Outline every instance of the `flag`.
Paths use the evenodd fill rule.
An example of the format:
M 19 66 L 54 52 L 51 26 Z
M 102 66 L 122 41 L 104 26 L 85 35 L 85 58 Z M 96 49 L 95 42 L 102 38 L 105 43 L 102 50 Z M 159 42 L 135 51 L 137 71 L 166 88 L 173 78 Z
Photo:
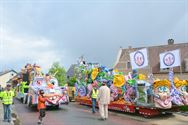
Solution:
M 141 68 L 148 66 L 148 62 L 147 49 L 146 48 L 130 53 L 130 57 L 132 68 L 132 69 L 136 69 Z
M 163 53 L 160 54 L 160 68 L 170 68 L 178 66 L 182 65 L 181 64 L 180 61 L 181 63 L 180 58 L 180 50 L 178 49 L 176 50 L 170 51 Z

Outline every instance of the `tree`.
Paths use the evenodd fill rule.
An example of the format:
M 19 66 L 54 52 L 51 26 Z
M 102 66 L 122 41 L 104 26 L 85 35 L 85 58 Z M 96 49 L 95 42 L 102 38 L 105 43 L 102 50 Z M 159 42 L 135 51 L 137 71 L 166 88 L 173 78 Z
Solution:
M 53 75 L 56 79 L 57 78 L 58 81 L 60 86 L 62 86 L 66 84 L 66 69 L 65 71 L 64 67 L 61 66 L 59 62 L 54 62 L 49 70 L 49 74 Z
M 76 76 L 72 76 L 74 77 L 70 77 L 68 80 L 68 85 L 70 86 L 74 86 L 74 85 L 77 81 Z

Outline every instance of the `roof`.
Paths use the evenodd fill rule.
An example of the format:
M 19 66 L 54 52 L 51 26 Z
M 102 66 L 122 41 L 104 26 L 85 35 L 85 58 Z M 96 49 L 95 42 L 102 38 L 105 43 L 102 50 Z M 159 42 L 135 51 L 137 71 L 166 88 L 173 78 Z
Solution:
M 151 71 L 154 73 L 164 73 L 168 72 L 163 70 L 164 69 L 160 69 L 160 60 L 159 55 L 167 51 L 171 51 L 176 49 L 180 49 L 181 50 L 180 52 L 182 68 L 182 71 L 180 71 L 180 68 L 178 67 L 174 67 L 174 72 L 184 72 L 188 72 L 188 68 L 185 70 L 187 66 L 186 67 L 185 61 L 188 57 L 188 51 L 187 53 L 188 43 L 179 43 L 177 44 L 164 45 L 154 46 L 142 47 L 134 48 L 128 47 L 130 48 L 121 48 L 120 52 L 117 57 L 118 57 L 116 62 L 114 68 L 118 69 L 120 71 L 125 72 L 129 72 L 133 69 L 132 68 L 128 66 L 128 62 L 130 62 L 130 53 L 134 52 L 135 51 L 143 48 L 147 48 L 148 50 L 148 57 L 149 63 L 150 65 L 144 68 L 138 70 L 141 72 L 143 72 L 147 73 Z
M 184 43 L 186 42 L 182 43 L 178 43 L 170 44 L 171 45 L 167 44 L 163 45 L 149 46 L 144 46 L 146 47 L 142 46 L 144 47 L 139 47 L 131 48 L 133 47 L 127 48 L 122 48 L 122 50 L 127 51 L 125 50 L 131 49 L 136 50 L 146 48 L 150 48 L 163 47 L 175 46 L 178 45 L 183 46 L 187 46 L 188 44 L 188 43 Z
M 66 74 L 66 75 L 70 77 L 74 76 L 74 71 L 76 64 L 72 64 L 68 70 Z
M 5 70 L 7 71 L 0 72 L 0 76 L 4 75 L 8 73 L 13 72 L 17 74 L 18 73 L 14 70 Z

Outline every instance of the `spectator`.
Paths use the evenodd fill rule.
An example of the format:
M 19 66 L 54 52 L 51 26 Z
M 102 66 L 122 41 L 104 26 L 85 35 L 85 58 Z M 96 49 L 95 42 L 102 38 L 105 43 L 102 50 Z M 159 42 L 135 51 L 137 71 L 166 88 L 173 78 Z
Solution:
M 97 81 L 94 81 L 92 90 L 90 94 L 92 101 L 92 112 L 93 114 L 96 113 L 96 103 L 97 101 L 96 100 L 98 95 L 98 91 L 96 85 L 97 85 Z
M 11 106 L 13 103 L 14 92 L 11 90 L 11 85 L 9 84 L 7 84 L 5 91 L 1 92 L 0 96 L 2 99 L 3 106 L 4 112 L 4 120 L 2 121 L 6 122 L 9 122 L 10 124 L 11 120 Z
M 110 104 L 110 90 L 106 85 L 107 81 L 104 81 L 103 80 L 102 85 L 99 89 L 99 93 L 97 98 L 99 106 L 99 111 L 101 116 L 100 120 L 106 120 L 108 117 L 108 104 Z

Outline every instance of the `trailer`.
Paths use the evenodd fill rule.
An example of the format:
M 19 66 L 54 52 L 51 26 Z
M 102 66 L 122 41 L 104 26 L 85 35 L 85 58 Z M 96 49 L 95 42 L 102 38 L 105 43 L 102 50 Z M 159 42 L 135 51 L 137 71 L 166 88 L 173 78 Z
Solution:
M 135 94 L 136 96 L 134 97 L 136 98 L 128 99 L 127 93 L 124 94 L 124 97 L 122 97 L 115 101 L 111 101 L 111 102 L 108 107 L 109 109 L 109 110 L 121 112 L 128 113 L 133 113 L 138 114 L 146 118 L 148 118 L 163 114 L 170 114 L 178 112 L 181 106 L 173 105 L 169 108 L 159 107 L 156 106 L 154 99 L 154 94 L 149 94 L 151 93 L 147 91 L 151 89 L 149 84 L 145 81 L 141 80 L 137 80 L 137 83 L 135 89 L 137 89 L 133 92 L 137 92 Z M 83 105 L 92 106 L 92 104 L 91 99 L 86 96 L 82 96 L 82 97 L 78 95 L 76 98 L 76 101 L 80 103 L 79 104 Z M 129 88 L 127 88 L 127 91 L 129 91 Z M 172 102 L 169 102 L 169 106 L 171 103 Z M 128 94 L 132 94 L 133 93 L 128 93 Z M 128 100 L 132 100 L 130 101 L 126 101 Z M 97 106 L 98 108 L 98 103 Z
M 75 84 L 76 92 L 76 101 L 83 105 L 91 106 L 92 104 L 91 100 L 89 97 L 92 90 L 92 85 L 99 89 L 103 81 L 104 81 L 109 88 L 111 92 L 110 99 L 111 97 L 111 102 L 108 108 L 111 110 L 130 113 L 136 113 L 141 115 L 145 117 L 151 117 L 156 116 L 162 114 L 170 114 L 178 112 L 182 106 L 188 106 L 188 91 L 185 89 L 188 85 L 188 81 L 184 80 L 174 80 L 174 78 L 169 77 L 169 79 L 165 79 L 161 80 L 153 78 L 153 74 L 148 74 L 148 78 L 143 74 L 138 74 L 137 70 L 132 70 L 134 71 L 127 73 L 129 74 L 124 74 L 115 69 L 110 69 L 105 66 L 101 65 L 98 63 L 86 63 L 82 56 L 78 62 L 75 68 L 76 77 L 77 81 Z

